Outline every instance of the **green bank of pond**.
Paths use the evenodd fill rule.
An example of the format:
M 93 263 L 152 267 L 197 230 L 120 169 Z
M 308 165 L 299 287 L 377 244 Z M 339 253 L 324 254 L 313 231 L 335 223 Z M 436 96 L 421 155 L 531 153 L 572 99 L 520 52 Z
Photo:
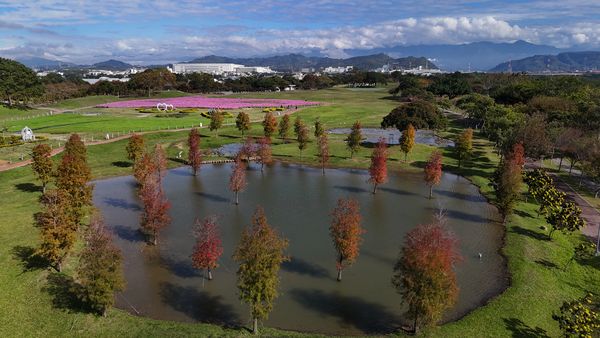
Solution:
M 240 196 L 240 206 L 233 205 L 228 185 L 231 165 L 204 165 L 198 177 L 192 176 L 187 166 L 170 170 L 164 181 L 164 188 L 171 205 L 172 224 L 161 233 L 160 244 L 156 247 L 147 246 L 138 230 L 141 205 L 136 196 L 135 180 L 127 176 L 95 181 L 94 202 L 102 211 L 125 258 L 124 270 L 128 285 L 125 291 L 117 296 L 117 307 L 151 318 L 190 322 L 206 322 L 235 327 L 248 325 L 251 320 L 247 306 L 238 300 L 235 274 L 237 267 L 231 258 L 243 228 L 248 225 L 257 204 L 264 207 L 270 224 L 277 228 L 290 242 L 288 253 L 291 259 L 282 266 L 280 295 L 270 316 L 264 325 L 288 330 L 348 335 L 388 333 L 397 330 L 404 322 L 400 296 L 396 293 L 390 281 L 394 264 L 406 233 L 418 224 L 430 222 L 441 207 L 446 213 L 448 226 L 458 237 L 463 260 L 456 268 L 460 292 L 456 306 L 445 314 L 445 321 L 458 319 L 505 290 L 509 283 L 505 260 L 500 253 L 504 231 L 495 208 L 479 193 L 478 188 L 462 177 L 445 173 L 439 186 L 434 189 L 435 198 L 430 200 L 420 172 L 391 173 L 389 181 L 372 196 L 366 170 L 353 169 L 328 169 L 324 177 L 319 169 L 292 164 L 278 163 L 262 172 L 255 164 L 247 171 L 248 187 Z M 339 197 L 352 197 L 359 200 L 365 233 L 359 257 L 355 264 L 345 270 L 343 282 L 336 282 L 335 254 L 329 235 L 330 213 Z M 212 281 L 205 280 L 203 272 L 192 268 L 190 257 L 194 243 L 192 231 L 195 217 L 203 218 L 212 215 L 217 215 L 223 241 L 224 251 Z

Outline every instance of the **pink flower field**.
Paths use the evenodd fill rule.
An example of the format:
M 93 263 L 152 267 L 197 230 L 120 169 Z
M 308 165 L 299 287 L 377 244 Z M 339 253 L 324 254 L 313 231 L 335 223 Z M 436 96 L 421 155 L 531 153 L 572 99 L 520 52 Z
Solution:
M 315 102 L 300 100 L 259 99 L 220 98 L 211 98 L 199 96 L 192 96 L 190 97 L 167 98 L 161 99 L 147 99 L 113 102 L 99 105 L 96 107 L 107 108 L 144 108 L 155 107 L 159 103 L 164 103 L 172 105 L 176 108 L 202 108 L 225 109 L 254 108 L 283 107 L 289 107 L 319 105 L 319 102 Z

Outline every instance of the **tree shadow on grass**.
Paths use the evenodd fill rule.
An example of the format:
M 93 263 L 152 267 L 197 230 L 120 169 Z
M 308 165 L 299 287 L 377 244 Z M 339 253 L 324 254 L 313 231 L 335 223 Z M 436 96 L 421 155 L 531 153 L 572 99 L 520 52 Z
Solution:
M 553 262 L 549 261 L 545 259 L 540 259 L 542 260 L 536 260 L 535 263 L 536 263 L 550 269 L 555 269 L 559 268 L 559 266 Z
M 514 214 L 519 216 L 523 218 L 535 218 L 530 213 L 520 210 L 516 210 L 515 209 Z
M 111 163 L 114 166 L 123 168 L 132 167 L 133 165 L 133 163 L 126 161 L 115 161 Z
M 160 297 L 165 304 L 176 311 L 183 313 L 194 320 L 221 325 L 226 327 L 235 328 L 240 328 L 240 319 L 231 306 L 222 302 L 221 296 L 213 296 L 204 291 L 200 291 L 193 287 L 176 285 L 168 282 L 160 284 Z
M 32 183 L 28 182 L 26 183 L 20 183 L 15 185 L 15 189 L 16 188 L 21 191 L 26 192 L 40 192 L 42 191 L 42 187 Z
M 47 284 L 43 290 L 52 296 L 52 305 L 54 308 L 64 310 L 68 312 L 89 312 L 89 308 L 82 303 L 75 295 L 74 290 L 79 287 L 72 277 L 69 276 L 62 273 L 52 272 L 47 276 Z
M 550 338 L 547 334 L 546 330 L 539 327 L 532 328 L 519 319 L 515 318 L 504 318 L 503 321 L 505 322 L 506 328 L 512 332 L 512 337 L 519 338 Z
M 16 246 L 12 248 L 12 254 L 14 258 L 19 260 L 24 272 L 32 271 L 48 267 L 48 262 L 40 256 L 36 255 L 34 247 L 22 246 Z
M 341 295 L 334 292 L 327 292 L 316 289 L 300 289 L 296 288 L 289 292 L 295 301 L 307 308 L 326 316 L 334 317 L 344 324 L 354 326 L 366 334 L 383 334 L 397 331 L 401 326 L 401 320 L 396 315 L 380 304 L 372 303 L 360 298 Z
M 549 241 L 550 239 L 548 235 L 520 227 L 521 226 L 513 226 L 510 231 L 514 233 L 515 233 L 533 238 L 539 240 L 545 241 Z

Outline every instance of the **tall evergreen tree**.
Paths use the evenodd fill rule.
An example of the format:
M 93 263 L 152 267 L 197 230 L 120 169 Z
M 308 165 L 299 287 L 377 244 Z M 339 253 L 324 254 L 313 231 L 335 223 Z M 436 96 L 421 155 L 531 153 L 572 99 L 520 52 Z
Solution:
M 317 139 L 324 134 L 325 130 L 323 125 L 319 118 L 317 118 L 314 125 L 315 128 L 314 135 Z
M 79 265 L 77 269 L 77 280 L 79 284 L 75 291 L 78 298 L 96 312 L 105 316 L 107 309 L 114 304 L 114 293 L 124 290 L 125 284 L 122 268 L 122 255 L 120 251 L 113 243 L 110 232 L 106 228 L 104 222 L 100 216 L 95 215 L 92 219 L 85 236 L 85 246 L 79 256 Z
M 258 334 L 258 320 L 267 318 L 273 308 L 274 300 L 278 296 L 279 278 L 278 274 L 281 264 L 288 259 L 283 252 L 288 247 L 288 241 L 280 236 L 268 223 L 263 208 L 258 207 L 253 217 L 252 226 L 247 228 L 243 231 L 238 245 L 232 258 L 240 265 L 237 271 L 239 296 L 242 301 L 250 305 L 253 319 L 253 333 Z

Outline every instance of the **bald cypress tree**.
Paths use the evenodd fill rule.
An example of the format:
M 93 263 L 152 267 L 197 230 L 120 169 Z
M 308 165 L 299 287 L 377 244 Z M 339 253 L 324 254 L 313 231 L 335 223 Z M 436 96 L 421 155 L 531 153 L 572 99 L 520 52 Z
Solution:
M 103 220 L 99 215 L 94 215 L 88 228 L 85 237 L 85 246 L 79 256 L 79 265 L 77 269 L 77 278 L 78 284 L 75 289 L 75 293 L 80 300 L 94 311 L 100 314 L 105 315 L 108 308 L 114 304 L 114 293 L 123 290 L 125 286 L 122 269 L 122 255 L 119 249 L 113 244 L 111 236 L 107 230 Z
M 52 177 L 53 163 L 51 156 L 51 149 L 49 145 L 45 144 L 39 144 L 34 147 L 32 151 L 32 168 L 35 174 L 42 184 L 42 188 L 44 193 L 46 192 L 46 187 Z

